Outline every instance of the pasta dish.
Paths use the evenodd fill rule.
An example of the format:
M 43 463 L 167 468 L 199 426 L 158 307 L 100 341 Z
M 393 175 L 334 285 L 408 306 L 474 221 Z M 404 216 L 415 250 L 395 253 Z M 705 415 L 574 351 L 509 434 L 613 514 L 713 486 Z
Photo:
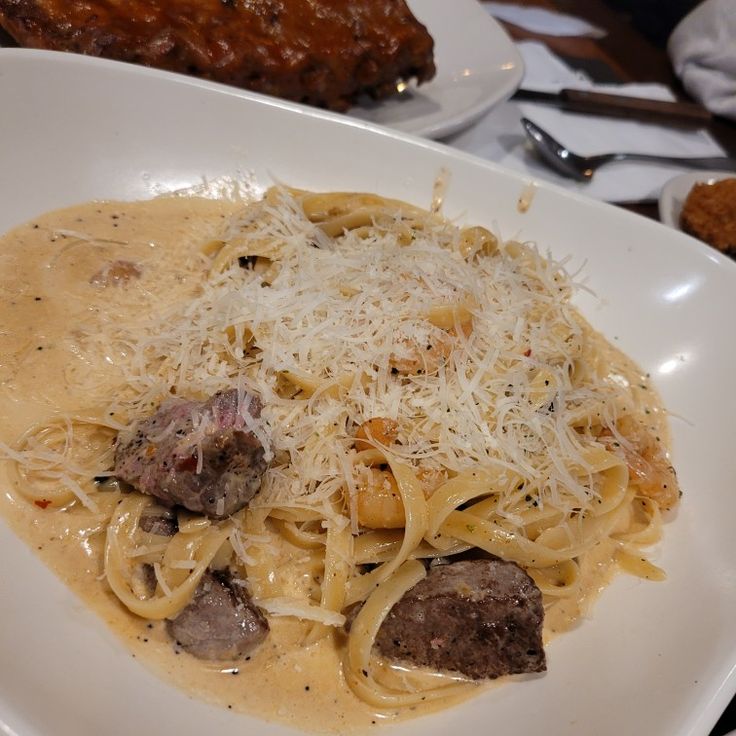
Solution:
M 570 302 L 576 287 L 564 264 L 542 255 L 535 244 L 503 240 L 482 226 L 460 226 L 438 212 L 369 194 L 317 193 L 277 186 L 253 203 L 169 197 L 142 203 L 94 203 L 46 215 L 5 236 L 6 267 L 22 285 L 20 296 L 4 283 L 0 296 L 2 409 L 9 419 L 2 432 L 4 512 L 14 527 L 71 586 L 120 627 L 139 652 L 148 641 L 174 680 L 200 683 L 204 696 L 256 714 L 332 731 L 364 727 L 377 717 L 400 717 L 455 702 L 499 676 L 545 671 L 544 642 L 576 621 L 616 568 L 653 581 L 665 577 L 644 550 L 660 539 L 663 513 L 677 506 L 680 493 L 666 450 L 666 419 L 646 375 L 588 325 Z M 240 674 L 240 690 L 222 684 L 223 673 Z

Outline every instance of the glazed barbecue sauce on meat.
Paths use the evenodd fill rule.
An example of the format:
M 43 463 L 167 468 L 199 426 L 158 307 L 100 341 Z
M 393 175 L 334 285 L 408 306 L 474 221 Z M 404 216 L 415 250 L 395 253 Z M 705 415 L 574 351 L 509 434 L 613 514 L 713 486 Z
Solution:
M 433 40 L 424 26 L 415 19 L 403 0 L 152 0 L 131 0 L 127 3 L 103 0 L 0 0 L 0 24 L 21 46 L 73 52 L 125 61 L 192 75 L 304 103 L 344 111 L 364 93 L 379 100 L 397 92 L 397 82 L 415 79 L 420 83 L 434 77 Z

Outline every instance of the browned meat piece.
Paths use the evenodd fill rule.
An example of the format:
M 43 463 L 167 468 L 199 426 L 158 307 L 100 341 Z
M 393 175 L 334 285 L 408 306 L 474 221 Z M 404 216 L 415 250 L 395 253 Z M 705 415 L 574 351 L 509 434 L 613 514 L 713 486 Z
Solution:
M 124 260 L 116 260 L 107 264 L 90 278 L 90 284 L 103 287 L 114 286 L 124 286 L 134 279 L 139 279 L 142 274 L 141 268 L 137 264 Z
M 178 531 L 178 522 L 174 513 L 167 510 L 157 509 L 147 509 L 140 517 L 138 526 L 142 531 L 164 537 L 173 537 Z M 138 587 L 146 598 L 154 595 L 157 587 L 157 581 L 154 566 L 148 563 L 143 563 L 134 577 L 134 591 Z
M 114 474 L 143 493 L 155 496 L 166 506 L 180 505 L 192 511 L 216 518 L 223 518 L 244 507 L 257 492 L 266 468 L 264 449 L 257 438 L 246 427 L 238 403 L 237 390 L 218 393 L 204 403 L 174 399 L 163 404 L 153 416 L 138 423 L 130 438 L 118 437 Z M 251 417 L 259 418 L 261 405 L 257 398 L 246 396 L 243 401 Z
M 201 659 L 214 660 L 230 660 L 244 657 L 254 650 L 268 635 L 269 625 L 262 613 L 252 602 L 243 586 L 229 579 L 227 575 L 207 572 L 203 577 L 191 603 L 182 610 L 176 618 L 167 622 L 167 628 L 170 635 L 184 650 Z
M 174 536 L 178 531 L 178 524 L 176 516 L 171 511 L 155 510 L 151 512 L 142 514 L 139 523 L 139 527 L 142 531 L 160 536 L 169 537 Z
M 403 0 L 128 0 L 0 0 L 0 25 L 23 46 L 69 51 L 120 60 L 186 73 L 272 95 L 338 110 L 345 110 L 363 93 L 379 99 L 395 93 L 397 82 L 415 78 L 421 83 L 434 77 L 433 42 L 425 27 L 415 19 Z
M 727 254 L 736 257 L 736 178 L 729 178 L 710 184 L 697 182 L 691 190 L 683 206 L 681 214 L 681 226 L 685 231 Z
M 389 613 L 378 632 L 376 646 L 385 657 L 440 671 L 457 672 L 474 679 L 499 677 L 503 675 L 546 671 L 546 664 L 542 641 L 543 610 L 541 593 L 529 576 L 517 564 L 496 559 L 476 559 L 431 567 L 426 578 L 405 594 Z

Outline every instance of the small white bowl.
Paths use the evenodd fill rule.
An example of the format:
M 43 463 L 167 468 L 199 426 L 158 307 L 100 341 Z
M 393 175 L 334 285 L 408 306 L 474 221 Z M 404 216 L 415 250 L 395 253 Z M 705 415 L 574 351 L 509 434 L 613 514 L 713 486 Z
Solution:
M 659 198 L 659 218 L 662 223 L 676 229 L 682 229 L 680 225 L 680 218 L 683 205 L 692 187 L 697 183 L 703 183 L 712 184 L 723 179 L 736 177 L 736 173 L 724 171 L 692 171 L 675 176 L 664 185 Z

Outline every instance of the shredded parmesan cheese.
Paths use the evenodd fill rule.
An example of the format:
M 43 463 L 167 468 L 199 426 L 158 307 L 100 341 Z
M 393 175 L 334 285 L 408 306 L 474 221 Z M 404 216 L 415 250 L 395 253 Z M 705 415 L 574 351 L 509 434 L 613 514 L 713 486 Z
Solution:
M 342 626 L 345 622 L 345 616 L 316 605 L 305 603 L 303 599 L 284 597 L 275 597 L 255 600 L 253 602 L 268 613 L 275 616 L 293 616 L 303 620 L 312 620 L 330 626 Z
M 135 399 L 112 408 L 122 415 L 146 416 L 160 395 L 205 396 L 236 385 L 240 396 L 259 395 L 264 408 L 259 418 L 251 416 L 245 399 L 239 403 L 243 423 L 262 443 L 272 461 L 254 505 L 289 504 L 301 499 L 316 505 L 345 488 L 353 531 L 357 531 L 351 457 L 355 427 L 373 417 L 388 417 L 399 425 L 395 452 L 412 464 L 447 468 L 451 474 L 501 461 L 529 480 L 539 506 L 551 503 L 565 514 L 594 502 L 597 492 L 584 477 L 571 475 L 569 466 L 584 467 L 580 438 L 569 418 L 594 404 L 602 426 L 613 425 L 626 394 L 611 382 L 572 380 L 584 349 L 584 327 L 569 303 L 573 285 L 562 264 L 542 257 L 533 245 L 512 242 L 487 254 L 475 253 L 466 260 L 460 247 L 460 228 L 430 214 L 406 241 L 406 218 L 397 211 L 395 225 L 347 231 L 337 238 L 328 237 L 307 218 L 297 201 L 284 192 L 247 207 L 227 222 L 219 239 L 237 254 L 255 254 L 278 266 L 266 282 L 257 268 L 242 268 L 236 256 L 208 275 L 190 298 L 149 309 L 146 319 L 109 323 L 104 331 L 87 335 L 87 345 L 108 355 L 111 343 L 127 346 L 115 360 Z M 499 506 L 510 526 L 516 525 L 520 493 L 512 492 Z M 195 413 L 193 436 L 202 440 L 211 429 L 212 417 Z M 235 353 L 231 336 L 242 335 L 246 326 L 252 342 Z M 197 442 L 197 473 L 203 469 L 201 445 Z
M 154 572 L 157 583 L 160 587 L 163 594 L 169 599 L 172 595 L 172 590 L 168 585 L 166 581 L 161 568 L 161 564 L 159 562 L 155 562 L 153 565 Z

